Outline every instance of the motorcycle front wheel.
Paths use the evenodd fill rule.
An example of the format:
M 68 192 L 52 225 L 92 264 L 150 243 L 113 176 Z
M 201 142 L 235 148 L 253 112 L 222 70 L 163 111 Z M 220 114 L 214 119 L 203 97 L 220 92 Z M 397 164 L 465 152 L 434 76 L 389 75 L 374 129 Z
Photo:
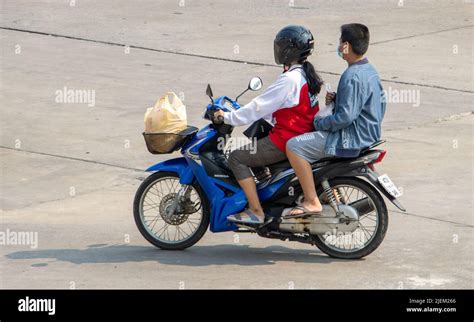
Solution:
M 329 181 L 330 186 L 337 191 L 340 201 L 349 205 L 360 201 L 368 202 L 369 206 L 368 210 L 363 214 L 359 216 L 358 228 L 354 232 L 341 234 L 328 233 L 324 235 L 313 235 L 313 241 L 320 250 L 331 257 L 345 259 L 358 259 L 368 255 L 377 249 L 382 242 L 388 229 L 388 212 L 382 196 L 372 185 L 362 179 L 361 178 L 336 178 Z M 318 195 L 322 201 L 325 198 L 322 187 L 318 187 Z
M 210 217 L 210 211 L 207 199 L 203 195 L 200 186 L 194 183 L 185 187 L 179 183 L 179 177 L 176 173 L 170 172 L 162 172 L 158 171 L 146 178 L 139 187 L 136 193 L 133 206 L 135 222 L 140 232 L 146 240 L 157 247 L 167 250 L 181 250 L 190 247 L 199 241 L 205 233 L 209 225 Z M 178 192 L 186 187 L 186 193 L 180 198 Z

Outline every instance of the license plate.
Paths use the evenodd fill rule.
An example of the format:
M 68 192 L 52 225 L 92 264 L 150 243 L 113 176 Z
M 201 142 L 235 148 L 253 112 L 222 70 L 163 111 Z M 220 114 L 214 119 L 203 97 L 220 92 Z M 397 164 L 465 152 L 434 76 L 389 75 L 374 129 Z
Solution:
M 387 174 L 385 174 L 380 176 L 379 175 L 378 180 L 379 182 L 389 194 L 396 198 L 401 196 L 402 194 L 395 184 L 392 181 Z

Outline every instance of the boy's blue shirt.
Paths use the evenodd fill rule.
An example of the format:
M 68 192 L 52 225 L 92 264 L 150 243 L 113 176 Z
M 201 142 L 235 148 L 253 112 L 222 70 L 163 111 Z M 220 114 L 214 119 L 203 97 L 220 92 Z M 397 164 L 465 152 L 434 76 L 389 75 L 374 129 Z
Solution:
M 325 154 L 343 157 L 354 157 L 358 155 L 361 149 L 369 146 L 380 139 L 381 135 L 381 124 L 385 113 L 386 103 L 383 90 L 378 73 L 372 65 L 368 63 L 367 57 L 349 66 L 342 75 L 338 85 L 334 109 L 333 114 L 323 118 L 316 117 L 314 123 L 315 129 L 329 132 L 325 149 Z

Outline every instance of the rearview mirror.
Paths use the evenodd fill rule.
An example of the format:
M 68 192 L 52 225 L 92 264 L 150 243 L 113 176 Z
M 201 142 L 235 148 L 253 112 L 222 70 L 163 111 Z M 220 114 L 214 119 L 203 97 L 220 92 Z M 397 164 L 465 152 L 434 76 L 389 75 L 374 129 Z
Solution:
M 212 88 L 211 90 L 211 85 L 209 84 L 208 83 L 206 91 L 206 95 L 211 99 L 212 104 L 214 104 L 213 95 Z
M 262 79 L 258 77 L 254 77 L 250 80 L 248 88 L 249 89 L 253 91 L 257 91 L 261 89 L 263 85 Z
M 210 97 L 211 99 L 213 98 L 213 94 L 210 84 L 208 84 L 207 87 L 206 91 L 206 95 Z
M 247 88 L 242 93 L 237 96 L 235 100 L 238 101 L 239 98 L 245 93 L 249 90 L 256 91 L 262 88 L 263 84 L 263 83 L 260 77 L 252 77 L 250 81 Z

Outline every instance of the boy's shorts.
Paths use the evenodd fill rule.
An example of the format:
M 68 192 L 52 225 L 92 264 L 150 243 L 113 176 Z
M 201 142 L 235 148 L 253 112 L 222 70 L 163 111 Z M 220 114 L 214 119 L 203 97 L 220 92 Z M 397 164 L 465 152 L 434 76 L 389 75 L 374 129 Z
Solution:
M 287 143 L 287 148 L 310 163 L 313 163 L 322 158 L 329 156 L 325 154 L 325 148 L 327 139 L 329 132 L 323 131 L 314 131 L 316 132 L 311 132 L 300 135 L 291 139 Z

